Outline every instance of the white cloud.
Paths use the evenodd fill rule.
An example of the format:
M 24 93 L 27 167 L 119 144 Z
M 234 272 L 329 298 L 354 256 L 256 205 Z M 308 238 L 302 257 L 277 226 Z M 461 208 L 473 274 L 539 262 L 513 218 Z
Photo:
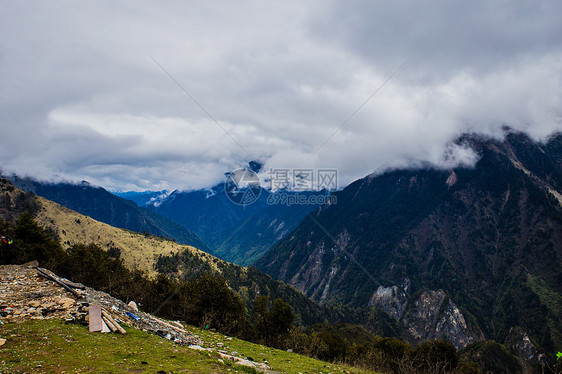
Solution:
M 266 167 L 320 167 L 339 168 L 341 185 L 375 171 L 427 162 L 445 167 L 473 161 L 470 151 L 450 148 L 451 140 L 466 130 L 498 136 L 505 124 L 542 139 L 562 127 L 562 23 L 562 5 L 555 1 L 473 2 L 466 6 L 446 1 L 418 2 L 241 2 L 138 2 L 134 5 L 112 1 L 85 2 L 45 1 L 30 5 L 4 2 L 0 7 L 0 104 L 0 167 L 5 171 L 46 178 L 85 179 L 111 189 L 162 189 L 207 187 L 221 180 L 225 171 L 245 165 L 252 158 L 266 161 Z M 332 137 L 334 132 L 408 56 L 408 64 Z M 153 56 L 199 103 L 194 102 L 149 56 Z

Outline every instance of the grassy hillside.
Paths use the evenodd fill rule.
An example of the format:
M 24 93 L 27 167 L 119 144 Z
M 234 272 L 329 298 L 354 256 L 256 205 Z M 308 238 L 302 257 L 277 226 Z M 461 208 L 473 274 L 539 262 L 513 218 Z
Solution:
M 221 359 L 217 352 L 199 351 L 176 345 L 155 335 L 130 328 L 126 328 L 128 335 L 89 333 L 87 327 L 74 324 L 66 324 L 60 320 L 44 320 L 4 325 L 0 335 L 8 340 L 0 351 L 0 373 L 49 373 L 80 372 L 103 373 L 154 373 L 163 371 L 167 373 L 256 373 L 255 369 L 243 367 Z M 319 361 L 300 355 L 247 342 L 234 338 L 230 340 L 224 335 L 189 327 L 205 341 L 204 347 L 216 348 L 216 342 L 224 342 L 228 352 L 234 351 L 253 358 L 257 362 L 267 362 L 274 372 L 293 373 L 305 372 L 312 373 L 328 372 L 335 373 L 369 373 L 369 371 Z
M 37 197 L 40 207 L 36 215 L 36 221 L 42 226 L 51 228 L 65 249 L 77 244 L 84 243 L 93 243 L 108 250 L 118 251 L 121 257 L 129 268 L 144 270 L 151 274 L 157 273 L 154 268 L 155 260 L 159 255 L 169 255 L 186 251 L 218 271 L 215 263 L 221 261 L 200 250 L 190 246 L 182 245 L 170 240 L 149 235 L 145 235 L 114 227 L 78 213 L 44 198 Z

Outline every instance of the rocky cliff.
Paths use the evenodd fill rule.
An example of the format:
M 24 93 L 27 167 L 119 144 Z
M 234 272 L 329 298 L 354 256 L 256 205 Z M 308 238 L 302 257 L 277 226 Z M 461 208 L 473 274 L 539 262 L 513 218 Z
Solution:
M 378 307 L 400 322 L 404 329 L 404 334 L 402 338 L 415 344 L 427 340 L 443 339 L 452 342 L 459 350 L 471 343 L 484 340 L 484 336 L 477 324 L 468 320 L 458 307 L 446 294 L 443 290 L 433 291 L 428 290 L 420 291 L 413 295 L 409 295 L 410 285 L 409 279 L 405 279 L 401 285 L 387 287 L 379 286 L 371 298 L 370 305 Z

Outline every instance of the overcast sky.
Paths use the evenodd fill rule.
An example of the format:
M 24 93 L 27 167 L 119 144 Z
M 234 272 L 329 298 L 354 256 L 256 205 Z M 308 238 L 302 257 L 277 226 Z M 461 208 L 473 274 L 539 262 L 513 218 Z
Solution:
M 341 186 L 375 171 L 427 162 L 443 167 L 475 161 L 470 151 L 450 147 L 451 140 L 467 130 L 500 137 L 503 124 L 526 131 L 539 140 L 562 128 L 562 1 L 542 1 L 322 1 L 34 1 L 0 1 L 0 170 L 51 180 L 86 180 L 112 190 L 194 189 L 208 187 L 224 179 L 224 172 L 246 165 L 252 158 L 265 162 L 267 168 L 338 168 Z

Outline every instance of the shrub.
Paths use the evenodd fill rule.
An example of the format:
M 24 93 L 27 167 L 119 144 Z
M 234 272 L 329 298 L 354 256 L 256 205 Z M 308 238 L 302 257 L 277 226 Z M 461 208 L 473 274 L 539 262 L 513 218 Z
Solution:
M 411 364 L 414 370 L 425 373 L 435 373 L 448 372 L 455 368 L 458 362 L 457 351 L 453 344 L 449 342 L 441 340 L 425 341 L 412 350 L 410 354 Z

